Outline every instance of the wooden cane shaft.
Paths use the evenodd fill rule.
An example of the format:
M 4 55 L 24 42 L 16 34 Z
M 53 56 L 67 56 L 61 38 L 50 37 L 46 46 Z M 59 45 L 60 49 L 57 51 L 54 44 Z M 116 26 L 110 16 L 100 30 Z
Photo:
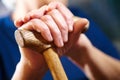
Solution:
M 43 54 L 45 59 L 47 63 L 47 65 L 48 65 L 54 80 L 68 80 L 66 74 L 67 73 L 65 73 L 60 60 L 56 52 L 51 48 L 48 49 L 43 52 Z

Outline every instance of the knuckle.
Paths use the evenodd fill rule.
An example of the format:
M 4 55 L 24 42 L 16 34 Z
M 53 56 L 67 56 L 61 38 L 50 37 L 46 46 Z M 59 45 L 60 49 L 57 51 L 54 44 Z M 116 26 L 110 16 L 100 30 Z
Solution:
M 39 26 L 40 21 L 37 19 L 32 19 L 30 22 L 30 23 L 33 28 L 33 29 L 37 30 Z
M 61 31 L 64 32 L 68 30 L 67 27 L 68 26 L 63 26 L 62 28 L 61 26 Z
M 58 14 L 60 12 L 56 9 L 53 9 L 51 12 L 54 14 Z
M 56 36 L 57 38 L 61 33 L 58 29 L 54 29 L 54 33 Z
M 71 16 L 66 16 L 66 20 L 68 21 L 72 21 L 73 17 Z
M 39 19 L 32 19 L 30 22 L 34 24 L 39 21 L 37 20 Z
M 45 32 L 49 31 L 48 27 L 43 27 L 43 32 Z
M 45 21 L 46 22 L 48 22 L 52 20 L 52 17 L 50 15 L 46 15 L 41 18 L 41 19 Z
M 29 26 L 30 26 L 34 29 L 36 29 L 35 22 L 35 20 L 31 20 L 30 22 L 29 20 Z
M 65 17 L 67 21 L 69 21 L 73 19 L 73 14 L 71 13 L 68 14 L 67 13 Z
M 73 18 L 69 18 L 71 17 L 67 18 L 66 22 L 67 22 L 68 25 L 73 25 L 74 21 Z
M 32 24 L 37 26 L 35 26 L 36 30 L 38 27 L 42 27 L 42 28 L 41 32 L 45 32 L 49 30 L 48 27 L 44 27 L 46 26 L 42 23 L 41 25 L 43 26 L 40 26 L 41 20 L 37 19 L 33 19 L 32 21 L 31 19 Z

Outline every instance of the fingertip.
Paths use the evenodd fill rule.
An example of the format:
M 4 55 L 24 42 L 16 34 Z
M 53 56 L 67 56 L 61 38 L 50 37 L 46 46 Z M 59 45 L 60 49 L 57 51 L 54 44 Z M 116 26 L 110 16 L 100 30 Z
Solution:
M 69 24 L 68 28 L 69 32 L 72 32 L 73 30 L 73 23 L 75 22 L 71 21 Z
M 77 16 L 74 16 L 73 19 L 74 22 L 79 21 L 85 22 L 88 23 L 90 21 L 86 18 L 82 18 Z
M 14 24 L 17 28 L 18 27 L 18 23 L 15 19 Z
M 64 46 L 64 42 L 63 41 L 62 36 L 57 36 L 59 37 L 55 37 L 54 39 L 54 43 L 58 48 L 59 46 L 59 48 Z
M 29 15 L 25 15 L 27 16 L 23 17 L 22 21 L 25 23 L 29 21 L 30 20 L 30 16 Z
M 14 25 L 17 27 L 19 27 L 23 25 L 25 23 L 20 19 L 18 19 L 14 21 Z
M 73 26 L 70 25 L 69 28 L 69 32 L 72 32 L 73 30 Z
M 86 31 L 87 30 L 89 26 L 89 22 L 88 19 L 84 18 L 79 18 L 78 20 L 74 22 L 74 26 L 75 32 L 82 32 L 82 33 Z
M 54 43 L 58 46 L 56 47 L 63 47 L 64 45 L 63 41 L 61 40 L 60 40 L 56 43 Z
M 88 29 L 90 24 L 88 20 L 89 19 L 83 18 L 83 23 L 84 21 L 85 26 L 82 31 L 82 33 L 86 32 Z
M 50 42 L 54 41 L 53 40 L 53 38 L 51 34 L 49 33 L 51 32 L 45 32 L 47 33 L 41 32 L 40 32 L 45 41 Z
M 49 33 L 49 37 L 48 35 L 47 39 L 50 43 L 51 41 L 52 43 L 53 39 L 51 35 Z
M 82 18 L 82 21 L 85 22 L 83 23 L 87 25 L 89 23 L 88 19 L 84 18 Z

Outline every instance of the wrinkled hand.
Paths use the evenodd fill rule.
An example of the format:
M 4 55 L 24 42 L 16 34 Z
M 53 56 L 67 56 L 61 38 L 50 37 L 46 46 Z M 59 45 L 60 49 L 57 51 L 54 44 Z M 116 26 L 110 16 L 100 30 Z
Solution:
M 54 43 L 59 47 L 61 47 L 65 44 L 63 43 L 68 41 L 68 32 L 71 32 L 73 29 L 73 14 L 61 3 L 57 2 L 54 2 L 50 3 L 47 7 L 46 5 L 41 8 L 37 10 L 32 11 L 25 15 L 26 16 L 21 19 L 19 19 L 15 22 L 16 26 L 21 27 L 19 26 L 23 26 L 21 28 L 27 29 L 30 30 L 34 30 L 41 33 L 42 36 L 48 41 L 54 41 Z
M 74 23 L 73 18 L 73 14 L 61 3 L 57 2 L 53 2 L 51 3 L 47 6 L 46 5 L 41 8 L 37 10 L 34 10 L 25 15 L 26 16 L 21 19 L 18 19 L 15 23 L 18 27 L 22 26 L 21 28 L 30 30 L 34 30 L 41 33 L 42 36 L 48 41 L 54 42 L 56 46 L 60 48 L 61 47 L 66 47 L 63 45 L 67 43 L 67 47 L 69 46 L 68 44 L 74 41 L 71 40 L 73 39 L 69 38 L 68 35 L 69 34 L 73 31 L 73 26 Z M 84 26 L 89 22 L 85 19 L 84 19 L 80 18 L 78 22 L 81 25 L 79 26 L 86 27 Z M 68 37 L 71 41 L 68 42 L 68 41 Z M 80 33 L 82 30 L 84 29 L 80 29 Z M 84 23 L 84 21 L 86 21 L 85 25 Z M 75 32 L 71 33 L 73 34 Z M 72 35 L 74 36 L 75 36 L 77 35 Z M 78 24 L 76 25 L 78 26 Z M 76 27 L 78 28 L 80 27 Z
M 88 23 L 88 21 L 87 19 L 79 18 L 75 23 L 73 20 L 73 14 L 62 4 L 58 2 L 53 2 L 49 4 L 49 5 L 41 7 L 40 9 L 32 11 L 27 14 L 22 18 L 15 21 L 15 25 L 20 28 L 23 29 L 32 30 L 36 30 L 34 31 L 40 32 L 44 39 L 45 39 L 50 42 L 54 42 L 54 43 L 56 46 L 55 50 L 61 55 L 63 55 L 65 53 L 79 40 L 80 34 Z M 40 71 L 42 67 L 46 67 L 43 56 L 32 50 L 27 48 L 20 48 L 21 54 L 21 59 L 20 63 L 23 64 L 21 63 L 27 64 L 28 67 L 30 67 L 31 71 L 36 74 L 42 74 L 38 71 Z M 42 72 L 46 70 L 47 69 L 43 70 Z M 39 72 L 34 72 L 37 71 Z

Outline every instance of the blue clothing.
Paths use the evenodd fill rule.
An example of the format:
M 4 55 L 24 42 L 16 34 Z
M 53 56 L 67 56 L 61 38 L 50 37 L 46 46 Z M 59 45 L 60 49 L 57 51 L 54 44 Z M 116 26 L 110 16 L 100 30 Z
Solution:
M 14 32 L 16 29 L 16 28 L 13 23 L 10 17 L 10 15 L 0 19 L 0 80 L 10 80 L 15 70 L 17 64 L 20 59 L 20 55 L 18 47 L 14 37 Z M 87 37 L 90 39 L 94 46 L 95 46 L 104 52 L 111 56 L 115 58 L 120 59 L 119 55 L 117 51 L 114 46 L 113 46 L 111 42 L 99 28 L 100 27 L 96 24 L 87 16 L 79 10 L 75 8 L 71 8 L 71 10 L 76 16 L 85 17 L 89 19 L 90 21 L 90 27 L 88 31 L 86 33 Z M 70 80 L 88 80 L 86 76 L 84 74 L 77 66 L 70 62 L 67 58 L 63 56 L 61 59 L 62 63 L 66 73 L 67 73 L 67 75 L 69 79 Z M 47 72 L 43 80 L 48 80 L 52 79 L 51 74 L 50 76 L 50 72 Z

